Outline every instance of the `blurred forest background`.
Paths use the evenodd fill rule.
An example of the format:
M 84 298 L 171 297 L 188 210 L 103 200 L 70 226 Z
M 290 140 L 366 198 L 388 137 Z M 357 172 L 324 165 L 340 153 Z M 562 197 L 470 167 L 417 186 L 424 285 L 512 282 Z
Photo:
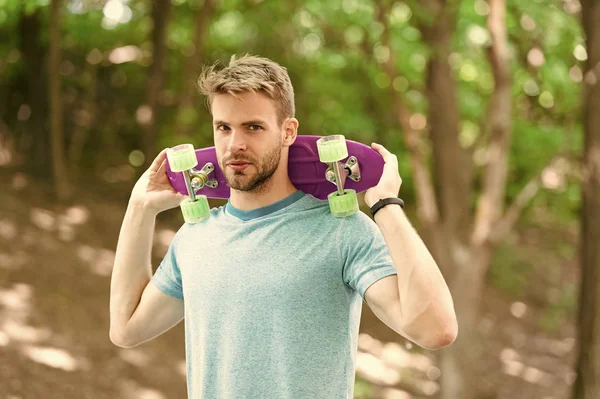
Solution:
M 365 305 L 358 350 L 355 398 L 423 398 L 468 399 L 483 398 L 600 399 L 600 302 L 598 276 L 600 269 L 600 1 L 593 0 L 327 0 L 0 0 L 0 398 L 184 398 L 186 390 L 182 323 L 157 339 L 130 350 L 112 346 L 108 337 L 109 281 L 119 229 L 133 183 L 160 149 L 189 141 L 197 148 L 212 145 L 211 117 L 194 84 L 202 66 L 247 53 L 268 57 L 287 67 L 294 85 L 300 134 L 340 134 L 363 143 L 379 142 L 398 155 L 408 213 L 440 265 L 452 291 L 460 325 L 459 338 L 450 348 L 428 352 L 411 344 L 380 323 Z M 153 256 L 157 266 L 182 219 L 178 209 L 159 215 Z

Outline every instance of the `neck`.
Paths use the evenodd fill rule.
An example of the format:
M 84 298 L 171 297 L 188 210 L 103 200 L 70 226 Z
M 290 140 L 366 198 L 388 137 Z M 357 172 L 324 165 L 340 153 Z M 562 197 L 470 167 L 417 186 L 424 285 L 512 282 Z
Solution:
M 235 190 L 231 189 L 229 202 L 230 201 L 231 205 L 240 210 L 247 211 L 268 206 L 283 199 L 296 192 L 298 189 L 294 187 L 286 173 L 282 178 L 275 175 L 262 187 L 256 192 L 248 192 Z

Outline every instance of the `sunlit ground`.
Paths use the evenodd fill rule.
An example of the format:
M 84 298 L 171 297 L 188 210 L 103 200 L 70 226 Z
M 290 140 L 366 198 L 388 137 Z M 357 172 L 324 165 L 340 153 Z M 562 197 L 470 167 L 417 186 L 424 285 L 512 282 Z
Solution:
M 110 343 L 108 335 L 109 285 L 119 222 L 123 211 L 114 206 L 94 202 L 64 207 L 49 205 L 39 196 L 30 195 L 31 183 L 24 175 L 16 174 L 9 185 L 0 189 L 0 310 L 0 398 L 124 398 L 163 399 L 185 396 L 185 368 L 182 330 L 175 329 L 167 333 L 160 342 L 151 342 L 139 348 L 121 349 Z M 171 229 L 158 229 L 156 244 L 158 252 L 165 250 Z

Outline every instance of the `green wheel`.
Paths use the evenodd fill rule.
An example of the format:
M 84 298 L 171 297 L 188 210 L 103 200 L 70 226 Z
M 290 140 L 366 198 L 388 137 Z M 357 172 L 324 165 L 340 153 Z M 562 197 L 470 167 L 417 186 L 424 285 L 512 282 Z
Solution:
M 333 135 L 320 138 L 317 142 L 317 147 L 319 155 L 320 161 L 325 163 L 329 163 L 338 161 L 344 159 L 348 157 L 348 153 L 345 138 L 343 135 Z
M 183 216 L 186 223 L 194 223 L 205 219 L 209 217 L 210 213 L 210 209 L 206 195 L 197 195 L 195 201 L 193 201 L 189 198 L 185 199 L 180 205 Z
M 198 162 L 196 157 L 194 148 L 192 144 L 182 144 L 167 150 L 167 158 L 172 171 L 175 172 L 182 172 L 186 170 L 189 170 L 197 166 Z
M 351 189 L 344 189 L 344 195 L 339 195 L 336 191 L 328 195 L 328 200 L 330 208 L 331 214 L 335 217 L 345 217 L 350 216 L 355 213 L 359 211 L 359 206 L 356 191 Z

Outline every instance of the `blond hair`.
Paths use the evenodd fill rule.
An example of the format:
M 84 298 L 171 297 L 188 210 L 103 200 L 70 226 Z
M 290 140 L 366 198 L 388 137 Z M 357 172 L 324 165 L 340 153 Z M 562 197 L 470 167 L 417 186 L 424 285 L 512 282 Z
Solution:
M 286 68 L 266 58 L 246 54 L 237 60 L 235 55 L 231 57 L 229 65 L 218 70 L 218 62 L 211 66 L 204 68 L 197 82 L 199 92 L 207 97 L 209 110 L 216 94 L 229 94 L 234 95 L 245 92 L 260 92 L 265 94 L 275 102 L 279 125 L 287 118 L 295 117 L 294 91 Z

